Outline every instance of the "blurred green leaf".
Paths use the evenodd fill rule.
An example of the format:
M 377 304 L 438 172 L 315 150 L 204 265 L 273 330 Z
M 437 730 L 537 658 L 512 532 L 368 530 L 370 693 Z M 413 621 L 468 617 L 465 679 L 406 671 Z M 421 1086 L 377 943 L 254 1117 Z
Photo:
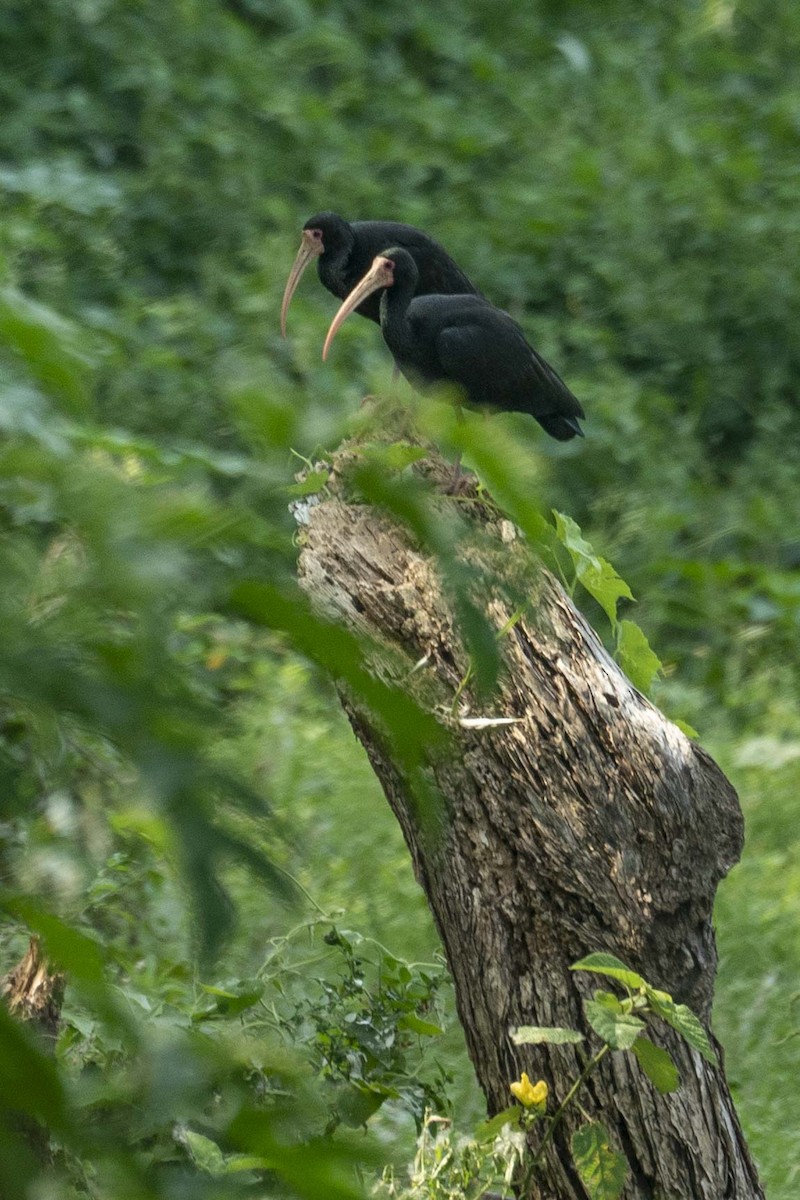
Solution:
M 328 481 L 330 473 L 326 470 L 320 470 L 307 473 L 300 482 L 290 485 L 287 489 L 288 494 L 295 497 L 301 497 L 319 493 L 324 488 Z
M 209 998 L 209 1003 L 192 1013 L 192 1021 L 205 1021 L 223 1018 L 228 1019 L 236 1016 L 258 1004 L 264 992 L 264 986 L 256 981 L 240 981 L 237 990 L 233 991 L 211 985 L 201 984 L 201 989 Z
M 374 461 L 377 466 L 383 470 L 400 472 L 412 464 L 425 458 L 427 452 L 426 448 L 399 441 L 386 444 L 367 444 L 362 447 L 362 451 L 367 459 Z
M 9 1114 L 25 1115 L 41 1122 L 56 1133 L 67 1134 L 72 1119 L 63 1085 L 52 1059 L 19 1020 L 9 1015 L 5 1007 L 0 1006 L 0 1105 L 7 1118 Z
M 195 1164 L 204 1172 L 216 1177 L 226 1174 L 226 1157 L 215 1142 L 201 1134 L 185 1128 L 180 1134 L 180 1140 L 187 1148 Z
M 474 560 L 467 562 L 458 553 L 459 544 L 465 540 L 466 531 L 451 514 L 438 512 L 434 506 L 432 492 L 415 478 L 387 478 L 381 467 L 372 461 L 354 466 L 353 479 L 368 500 L 387 509 L 404 524 L 435 556 L 451 596 L 459 622 L 459 629 L 468 648 L 476 686 L 482 695 L 494 688 L 500 665 L 500 656 L 495 632 L 481 606 L 475 601 L 474 596 L 486 591 L 489 581 L 478 581 L 479 568 Z
M 437 1037 L 443 1034 L 443 1029 L 434 1023 L 423 1020 L 413 1013 L 409 1013 L 400 1018 L 399 1026 L 421 1036 L 428 1037 Z
M 313 1200 L 322 1195 L 329 1196 L 333 1200 L 363 1200 L 365 1194 L 355 1181 L 352 1171 L 356 1164 L 369 1157 L 364 1146 L 358 1147 L 313 1138 L 302 1145 L 292 1145 L 277 1141 L 260 1114 L 254 1111 L 241 1111 L 233 1121 L 228 1131 L 231 1139 L 248 1153 L 255 1154 L 265 1162 L 295 1194 Z
M 234 587 L 230 598 L 234 609 L 272 628 L 290 634 L 297 648 L 326 669 L 335 678 L 347 683 L 364 702 L 385 722 L 401 761 L 414 771 L 425 759 L 427 747 L 443 743 L 446 733 L 442 726 L 400 691 L 389 687 L 364 668 L 364 646 L 357 638 L 343 628 L 324 621 L 312 612 L 306 599 L 299 593 L 289 596 L 271 585 L 253 582 L 241 582 Z
M 44 387 L 56 393 L 63 401 L 68 411 L 77 414 L 85 413 L 89 400 L 89 373 L 92 360 L 86 348 L 86 335 L 72 322 L 62 317 L 51 309 L 32 300 L 16 289 L 7 286 L 0 289 L 0 339 L 12 347 L 23 358 L 31 373 Z

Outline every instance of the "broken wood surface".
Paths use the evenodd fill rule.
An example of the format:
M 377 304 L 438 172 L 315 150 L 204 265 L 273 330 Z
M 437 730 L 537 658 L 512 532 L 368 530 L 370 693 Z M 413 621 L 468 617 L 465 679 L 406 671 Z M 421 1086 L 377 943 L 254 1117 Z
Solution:
M 33 937 L 30 941 L 28 948 L 19 963 L 0 979 L 0 993 L 10 1013 L 29 1024 L 49 1043 L 55 1043 L 58 1033 L 64 988 L 64 974 L 52 970 L 42 952 L 38 939 Z
M 23 958 L 5 975 L 0 978 L 0 997 L 11 1015 L 24 1022 L 33 1030 L 50 1053 L 54 1052 L 59 1029 L 65 982 L 63 973 L 53 970 L 42 951 L 38 938 L 32 937 Z M 52 1157 L 49 1133 L 44 1126 L 32 1118 L 25 1116 L 18 1119 L 17 1130 L 37 1160 L 44 1165 L 50 1164 Z
M 474 564 L 483 606 L 501 636 L 502 672 L 494 694 L 480 702 L 464 683 L 469 663 L 436 561 L 394 518 L 357 498 L 348 482 L 353 447 L 336 454 L 326 492 L 301 504 L 299 580 L 318 610 L 379 645 L 370 665 L 376 673 L 404 680 L 407 690 L 451 727 L 449 744 L 430 749 L 426 770 L 446 813 L 442 834 L 433 843 L 420 827 L 415 798 L 376 718 L 342 688 L 342 701 L 401 827 L 441 935 L 469 1050 L 491 1114 L 510 1105 L 509 1083 L 523 1072 L 547 1081 L 558 1104 L 582 1069 L 576 1046 L 514 1046 L 508 1033 L 517 1025 L 572 1026 L 596 1044 L 581 1007 L 600 980 L 569 969 L 572 963 L 594 950 L 613 953 L 700 1016 L 708 1028 L 717 958 L 711 916 L 716 887 L 742 851 L 743 821 L 735 791 L 711 758 L 632 686 L 566 593 L 504 516 L 476 499 L 437 499 L 467 515 L 470 533 L 459 552 Z M 608 1055 L 580 1095 L 587 1116 L 603 1121 L 631 1166 L 623 1196 L 629 1200 L 742 1200 L 763 1195 L 738 1122 L 723 1068 L 711 1066 L 661 1022 L 647 1033 L 672 1054 L 681 1075 L 680 1090 L 662 1097 L 627 1052 Z M 586 1194 L 572 1163 L 568 1138 L 582 1119 L 572 1108 L 559 1126 L 528 1195 L 535 1200 L 584 1200 Z M 528 580 L 529 605 L 516 623 L 503 579 Z M 450 477 L 449 466 L 434 453 L 417 468 L 435 483 Z

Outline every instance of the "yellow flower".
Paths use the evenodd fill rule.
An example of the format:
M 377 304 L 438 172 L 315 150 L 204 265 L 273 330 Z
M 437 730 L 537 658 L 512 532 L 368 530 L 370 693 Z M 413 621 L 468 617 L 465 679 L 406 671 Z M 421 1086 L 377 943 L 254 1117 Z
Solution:
M 531 1083 L 527 1073 L 523 1072 L 519 1081 L 512 1082 L 509 1086 L 511 1092 L 521 1105 L 527 1108 L 542 1106 L 546 1103 L 549 1090 L 547 1083 L 541 1079 L 535 1085 Z

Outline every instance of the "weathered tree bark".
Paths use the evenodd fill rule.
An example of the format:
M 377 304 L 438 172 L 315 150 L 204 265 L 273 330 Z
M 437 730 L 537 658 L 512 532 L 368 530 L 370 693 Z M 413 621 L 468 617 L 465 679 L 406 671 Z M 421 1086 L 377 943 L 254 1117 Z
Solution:
M 447 812 L 445 831 L 435 845 L 419 827 L 413 798 L 376 719 L 345 692 L 342 700 L 402 829 L 444 944 L 470 1053 L 491 1114 L 510 1105 L 509 1084 L 522 1072 L 547 1080 L 558 1103 L 582 1068 L 575 1046 L 513 1046 L 509 1029 L 522 1024 L 573 1026 L 598 1045 L 584 1018 L 581 1002 L 601 981 L 568 968 L 593 950 L 611 952 L 695 1011 L 708 1026 L 717 959 L 711 917 L 716 886 L 740 855 L 743 825 L 736 793 L 712 760 L 632 687 L 558 583 L 537 562 L 523 539 L 479 504 L 463 505 L 484 548 L 492 539 L 510 573 L 527 572 L 535 598 L 527 614 L 501 639 L 504 667 L 498 689 L 482 710 L 474 701 L 469 716 L 514 717 L 518 723 L 477 729 L 454 724 L 454 746 L 430 753 L 429 770 Z M 318 608 L 386 645 L 393 663 L 424 664 L 407 683 L 427 705 L 447 714 L 469 665 L 433 561 L 393 519 L 347 494 L 347 449 L 336 460 L 326 499 L 304 510 L 300 579 Z M 660 1022 L 647 1032 L 673 1055 L 682 1077 L 678 1092 L 659 1096 L 629 1053 L 608 1054 L 580 1096 L 584 1111 L 603 1121 L 630 1164 L 625 1200 L 743 1200 L 763 1196 L 724 1077 Z M 587 1195 L 572 1164 L 568 1138 L 583 1118 L 568 1109 L 528 1195 L 536 1200 L 583 1200 Z M 484 600 L 499 630 L 512 614 L 499 593 Z M 434 479 L 449 470 L 434 456 L 424 468 Z

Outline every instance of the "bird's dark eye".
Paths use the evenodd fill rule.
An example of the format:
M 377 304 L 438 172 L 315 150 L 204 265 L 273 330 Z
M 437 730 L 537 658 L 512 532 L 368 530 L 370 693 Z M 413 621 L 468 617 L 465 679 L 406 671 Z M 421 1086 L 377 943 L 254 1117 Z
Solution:
M 386 265 L 389 269 L 393 271 L 396 266 L 395 261 L 387 259 L 386 261 Z
M 312 229 L 311 231 L 312 237 L 316 240 L 321 240 L 323 235 L 321 229 Z

